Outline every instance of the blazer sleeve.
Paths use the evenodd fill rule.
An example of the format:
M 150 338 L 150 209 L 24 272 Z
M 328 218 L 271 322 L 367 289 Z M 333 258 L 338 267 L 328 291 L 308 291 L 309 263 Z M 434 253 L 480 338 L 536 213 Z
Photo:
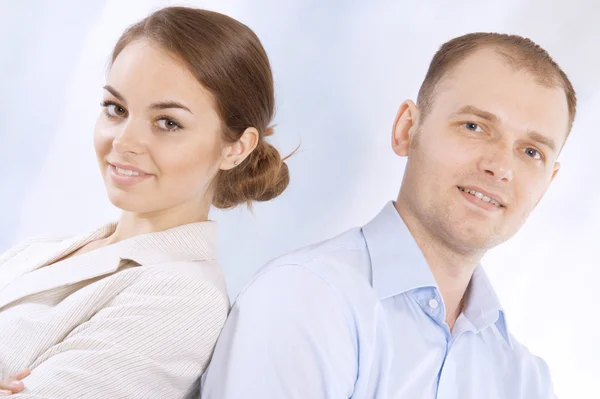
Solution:
M 26 391 L 10 396 L 15 399 L 40 398 L 64 399 L 127 398 L 181 398 L 193 382 L 205 369 L 211 357 L 218 336 L 226 319 L 228 304 L 222 293 L 212 283 L 165 271 L 159 271 L 143 276 L 115 297 L 90 319 L 77 327 L 59 343 L 52 347 L 35 362 L 30 376 L 24 380 Z

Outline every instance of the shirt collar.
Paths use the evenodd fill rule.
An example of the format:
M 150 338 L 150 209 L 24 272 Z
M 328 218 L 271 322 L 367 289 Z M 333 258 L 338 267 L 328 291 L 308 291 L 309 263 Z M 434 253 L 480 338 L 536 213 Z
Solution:
M 389 201 L 376 217 L 361 229 L 366 243 L 371 262 L 372 274 L 372 285 L 380 300 L 408 292 L 418 288 L 431 287 L 439 291 L 436 281 L 420 249 L 394 205 L 393 201 Z M 511 345 L 503 310 L 495 292 L 482 267 L 479 265 L 472 276 L 465 305 L 465 315 L 478 330 L 482 330 L 490 325 L 495 324 L 508 344 Z
M 479 331 L 493 324 L 495 324 L 504 339 L 511 348 L 512 344 L 508 330 L 504 311 L 496 294 L 482 266 L 478 264 L 471 278 L 467 293 L 467 297 L 465 304 L 464 314 L 467 318 Z
M 426 287 L 438 287 L 423 255 L 413 237 L 394 206 L 393 202 L 389 201 L 377 216 L 362 228 L 363 235 L 365 239 L 371 261 L 372 273 L 372 285 L 381 300 L 419 288 Z

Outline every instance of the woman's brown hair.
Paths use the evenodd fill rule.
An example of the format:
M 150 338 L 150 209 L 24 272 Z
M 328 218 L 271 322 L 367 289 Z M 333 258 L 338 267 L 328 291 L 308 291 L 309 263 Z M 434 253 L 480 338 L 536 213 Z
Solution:
M 148 39 L 183 61 L 201 84 L 211 92 L 223 123 L 223 139 L 230 144 L 238 141 L 245 130 L 251 126 L 258 130 L 260 138 L 256 148 L 240 165 L 229 170 L 220 170 L 213 182 L 214 194 L 213 205 L 219 208 L 230 208 L 242 203 L 271 200 L 283 192 L 289 183 L 289 170 L 277 149 L 264 140 L 274 132 L 269 125 L 274 115 L 274 89 L 272 72 L 267 55 L 258 37 L 247 26 L 232 18 L 222 14 L 205 10 L 185 7 L 168 7 L 159 10 L 127 29 L 119 39 L 113 51 L 111 61 L 115 61 L 120 52 L 131 42 L 141 39 Z

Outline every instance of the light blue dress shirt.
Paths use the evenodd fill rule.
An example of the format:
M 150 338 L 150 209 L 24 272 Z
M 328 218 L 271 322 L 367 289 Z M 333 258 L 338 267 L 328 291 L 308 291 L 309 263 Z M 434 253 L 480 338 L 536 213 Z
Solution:
M 463 313 L 459 316 L 451 333 L 445 322 L 445 307 L 439 290 L 424 257 L 391 201 L 375 219 L 362 228 L 353 229 L 335 238 L 281 257 L 262 268 L 236 300 L 202 384 L 202 399 L 286 399 L 291 398 L 322 399 L 546 399 L 555 398 L 548 369 L 544 361 L 532 355 L 509 334 L 502 308 L 482 268 L 476 268 L 468 290 Z

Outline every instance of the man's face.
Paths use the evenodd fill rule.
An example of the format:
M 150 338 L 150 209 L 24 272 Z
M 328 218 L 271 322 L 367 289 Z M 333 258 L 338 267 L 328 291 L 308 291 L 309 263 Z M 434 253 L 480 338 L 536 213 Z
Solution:
M 568 132 L 568 107 L 565 93 L 561 87 L 549 88 L 540 84 L 530 72 L 510 66 L 504 58 L 491 49 L 482 49 L 469 56 L 444 77 L 436 89 L 429 113 L 410 128 L 407 165 L 399 199 L 425 228 L 460 250 L 468 251 L 488 249 L 505 241 L 518 231 L 544 194 L 560 167 L 556 160 Z

